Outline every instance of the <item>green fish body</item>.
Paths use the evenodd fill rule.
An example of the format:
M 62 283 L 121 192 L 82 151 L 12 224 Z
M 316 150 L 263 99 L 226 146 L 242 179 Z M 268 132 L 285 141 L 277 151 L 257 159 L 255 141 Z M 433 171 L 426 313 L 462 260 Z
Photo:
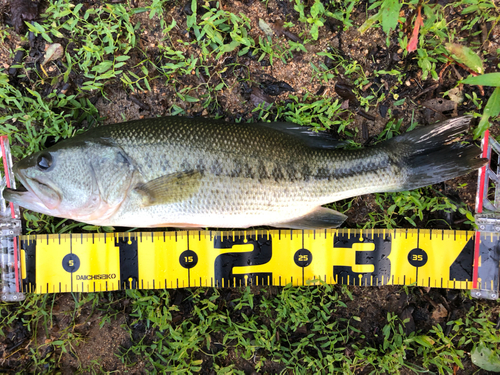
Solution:
M 233 124 L 218 120 L 167 117 L 134 121 L 95 128 L 28 157 L 15 165 L 14 172 L 28 191 L 5 190 L 4 198 L 34 211 L 104 226 L 145 227 L 195 227 L 240 228 L 264 225 L 294 228 L 325 228 L 339 226 L 345 219 L 345 215 L 320 206 L 328 203 L 367 193 L 409 190 L 450 179 L 467 173 L 484 165 L 485 159 L 478 159 L 479 149 L 473 145 L 465 146 L 452 141 L 467 129 L 470 117 L 461 117 L 419 129 L 368 148 L 353 150 L 342 150 L 326 137 L 292 124 L 284 123 Z

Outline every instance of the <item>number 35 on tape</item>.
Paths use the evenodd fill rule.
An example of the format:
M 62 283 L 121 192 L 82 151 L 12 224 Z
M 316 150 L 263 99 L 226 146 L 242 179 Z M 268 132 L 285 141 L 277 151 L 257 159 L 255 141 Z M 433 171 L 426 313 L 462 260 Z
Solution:
M 131 288 L 150 289 L 204 286 L 227 287 L 250 285 L 304 285 L 321 280 L 325 283 L 369 286 L 378 285 L 413 285 L 448 288 L 471 289 L 473 285 L 474 232 L 437 230 L 357 230 L 342 229 L 314 231 L 286 230 L 223 232 L 202 231 L 95 234 L 78 234 L 21 236 L 21 272 L 24 291 L 37 293 L 109 291 Z M 483 288 L 488 288 L 489 280 L 479 280 Z

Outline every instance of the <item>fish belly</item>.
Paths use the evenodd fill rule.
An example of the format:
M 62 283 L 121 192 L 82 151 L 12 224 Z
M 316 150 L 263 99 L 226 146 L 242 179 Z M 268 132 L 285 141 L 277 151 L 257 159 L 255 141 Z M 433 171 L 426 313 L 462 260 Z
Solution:
M 204 179 L 198 192 L 188 199 L 182 201 L 145 207 L 141 205 L 141 198 L 132 193 L 116 214 L 108 220 L 115 226 L 150 227 L 173 226 L 184 227 L 193 226 L 200 227 L 243 228 L 261 225 L 274 225 L 305 216 L 319 206 L 353 196 L 367 193 L 373 191 L 375 179 L 381 184 L 377 176 L 371 176 L 369 172 L 364 177 L 354 176 L 328 180 L 290 181 L 259 180 L 250 178 L 234 178 L 226 176 L 211 176 Z

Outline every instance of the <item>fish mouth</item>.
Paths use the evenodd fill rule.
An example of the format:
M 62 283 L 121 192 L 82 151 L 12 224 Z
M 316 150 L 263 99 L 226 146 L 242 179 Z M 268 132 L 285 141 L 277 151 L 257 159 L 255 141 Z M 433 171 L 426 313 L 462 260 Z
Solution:
M 6 188 L 3 192 L 3 197 L 8 201 L 30 210 L 46 214 L 54 214 L 53 210 L 61 203 L 61 196 L 58 190 L 48 181 L 40 181 L 39 179 L 29 178 L 18 172 L 17 176 L 22 185 L 16 189 Z

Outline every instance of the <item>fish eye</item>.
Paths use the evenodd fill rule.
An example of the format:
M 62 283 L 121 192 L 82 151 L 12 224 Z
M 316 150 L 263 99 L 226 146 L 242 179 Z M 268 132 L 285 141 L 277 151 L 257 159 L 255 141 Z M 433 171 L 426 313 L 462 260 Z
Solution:
M 44 153 L 40 155 L 39 154 L 37 161 L 37 165 L 39 169 L 44 171 L 50 168 L 52 164 L 52 155 L 51 157 L 50 153 Z

